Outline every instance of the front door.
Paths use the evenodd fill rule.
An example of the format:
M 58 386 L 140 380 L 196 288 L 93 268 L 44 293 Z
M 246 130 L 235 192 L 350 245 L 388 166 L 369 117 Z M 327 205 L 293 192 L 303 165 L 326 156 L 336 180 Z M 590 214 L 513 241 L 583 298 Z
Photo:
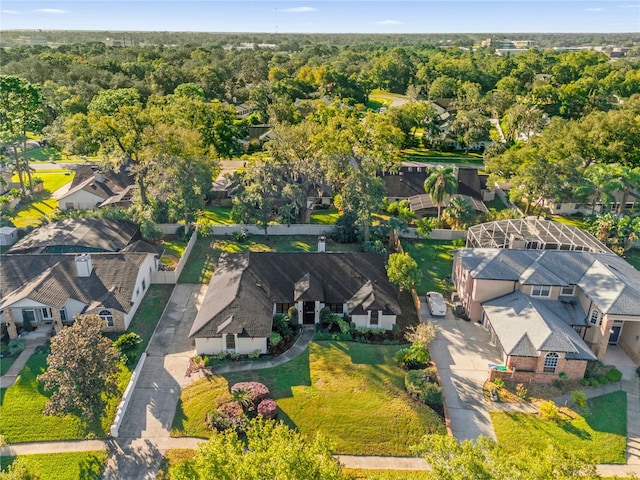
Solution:
M 311 325 L 315 323 L 315 302 L 311 301 L 304 301 L 303 304 L 303 324 L 307 325 Z
M 614 325 L 611 330 L 610 336 L 608 342 L 611 345 L 617 345 L 619 337 L 622 327 L 622 325 Z
M 36 318 L 34 309 L 22 309 L 23 324 L 23 328 L 27 331 L 37 328 L 36 322 Z

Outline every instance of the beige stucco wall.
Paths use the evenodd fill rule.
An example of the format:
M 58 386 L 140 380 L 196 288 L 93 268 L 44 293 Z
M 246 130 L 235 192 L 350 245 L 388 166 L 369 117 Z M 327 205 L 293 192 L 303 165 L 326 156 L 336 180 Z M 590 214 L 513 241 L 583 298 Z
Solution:
M 265 338 L 253 337 L 255 338 L 236 338 L 236 352 L 243 355 L 247 355 L 251 353 L 256 350 L 260 350 L 262 354 L 267 354 L 267 339 Z
M 482 309 L 481 302 L 493 299 L 504 295 L 513 292 L 517 285 L 512 281 L 494 280 L 474 279 L 471 294 L 471 300 L 467 306 L 470 319 L 476 321 L 481 319 L 482 315 Z
M 376 325 L 371 325 L 370 320 L 370 311 L 365 315 L 355 315 L 351 316 L 351 320 L 357 328 L 379 328 L 387 330 L 392 330 L 396 322 L 396 315 L 385 315 L 379 310 L 379 323 Z
M 211 355 L 219 353 L 224 351 L 224 343 L 223 338 L 195 338 L 196 353 L 199 355 Z
M 640 321 L 625 321 L 620 336 L 619 345 L 636 364 L 640 365 Z

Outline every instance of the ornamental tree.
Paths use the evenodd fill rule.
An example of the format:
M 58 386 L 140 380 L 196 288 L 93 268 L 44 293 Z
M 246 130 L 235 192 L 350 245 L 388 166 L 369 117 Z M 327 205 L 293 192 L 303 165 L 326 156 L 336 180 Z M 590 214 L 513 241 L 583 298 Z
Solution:
M 104 397 L 116 392 L 116 375 L 119 368 L 119 352 L 112 347 L 112 342 L 100 333 L 104 322 L 96 315 L 77 316 L 72 327 L 63 328 L 51 341 L 51 352 L 47 359 L 48 369 L 38 377 L 38 381 L 44 383 L 44 389 L 53 393 L 46 405 L 44 415 L 61 415 L 70 414 L 78 416 L 85 422 L 90 423 L 99 419 L 104 407 Z

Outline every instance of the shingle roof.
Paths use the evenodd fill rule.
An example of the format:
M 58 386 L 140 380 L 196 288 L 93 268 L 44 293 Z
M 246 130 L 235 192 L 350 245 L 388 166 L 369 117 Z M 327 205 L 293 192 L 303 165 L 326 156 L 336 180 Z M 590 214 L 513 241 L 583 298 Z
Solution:
M 122 192 L 126 189 L 134 184 L 132 177 L 124 171 L 116 172 L 109 170 L 100 173 L 95 166 L 89 165 L 79 165 L 76 169 L 76 173 L 69 189 L 60 199 L 61 202 L 67 197 L 79 191 L 86 191 L 106 200 Z M 96 180 L 96 174 L 98 174 L 98 178 L 102 177 L 102 181 Z
M 100 253 L 91 255 L 93 270 L 89 277 L 77 277 L 73 254 L 41 255 L 21 254 L 3 255 L 0 261 L 0 295 L 2 299 L 0 309 L 5 308 L 21 299 L 27 298 L 60 309 L 70 297 L 88 305 L 102 306 L 119 310 L 123 312 L 129 312 L 139 270 L 148 253 Z
M 222 254 L 189 336 L 206 337 L 219 336 L 223 333 L 235 333 L 246 332 L 249 336 L 264 337 L 270 335 L 272 324 L 273 303 L 293 303 L 297 300 L 315 300 L 327 303 L 348 303 L 350 311 L 359 310 L 379 310 L 400 314 L 395 287 L 388 282 L 383 256 L 371 253 L 302 253 L 246 252 L 238 254 Z
M 585 360 L 596 360 L 595 356 L 580 336 L 568 323 L 558 316 L 556 312 L 562 309 L 563 305 L 555 305 L 550 309 L 549 304 L 559 304 L 563 302 L 546 300 L 538 300 L 516 291 L 507 295 L 482 303 L 483 308 L 496 335 L 505 352 L 510 355 L 523 356 L 538 356 L 538 352 L 566 352 L 567 358 Z
M 78 218 L 76 219 L 67 219 L 42 226 L 24 237 L 11 248 L 8 253 L 69 253 L 92 252 L 119 252 L 128 245 L 141 237 L 139 227 L 131 222 L 98 218 Z
M 619 256 L 613 254 L 557 250 L 538 250 L 469 248 L 458 250 L 456 254 L 460 258 L 465 269 L 469 270 L 473 278 L 518 281 L 523 284 L 538 285 L 578 285 L 588 298 L 605 314 L 640 316 L 640 272 Z

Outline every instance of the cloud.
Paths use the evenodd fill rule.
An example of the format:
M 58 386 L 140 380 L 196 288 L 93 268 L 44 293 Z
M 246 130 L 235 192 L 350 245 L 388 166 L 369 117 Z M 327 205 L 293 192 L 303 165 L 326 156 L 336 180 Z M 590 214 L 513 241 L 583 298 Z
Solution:
M 316 8 L 305 6 L 301 7 L 294 7 L 283 9 L 280 11 L 287 13 L 303 13 L 312 12 L 316 11 Z
M 1 15 L 2 14 L 13 15 L 19 14 L 21 12 L 14 10 L 8 10 L 2 9 L 4 10 L 0 10 Z
M 373 23 L 380 25 L 396 25 L 401 24 L 401 22 L 394 20 L 388 19 L 386 20 L 385 20 L 374 22 Z
M 604 10 L 603 8 L 586 8 L 585 11 L 590 12 L 600 12 Z
M 43 8 L 41 9 L 36 9 L 31 11 L 35 13 L 56 14 L 61 14 L 70 13 L 66 10 L 50 8 Z

